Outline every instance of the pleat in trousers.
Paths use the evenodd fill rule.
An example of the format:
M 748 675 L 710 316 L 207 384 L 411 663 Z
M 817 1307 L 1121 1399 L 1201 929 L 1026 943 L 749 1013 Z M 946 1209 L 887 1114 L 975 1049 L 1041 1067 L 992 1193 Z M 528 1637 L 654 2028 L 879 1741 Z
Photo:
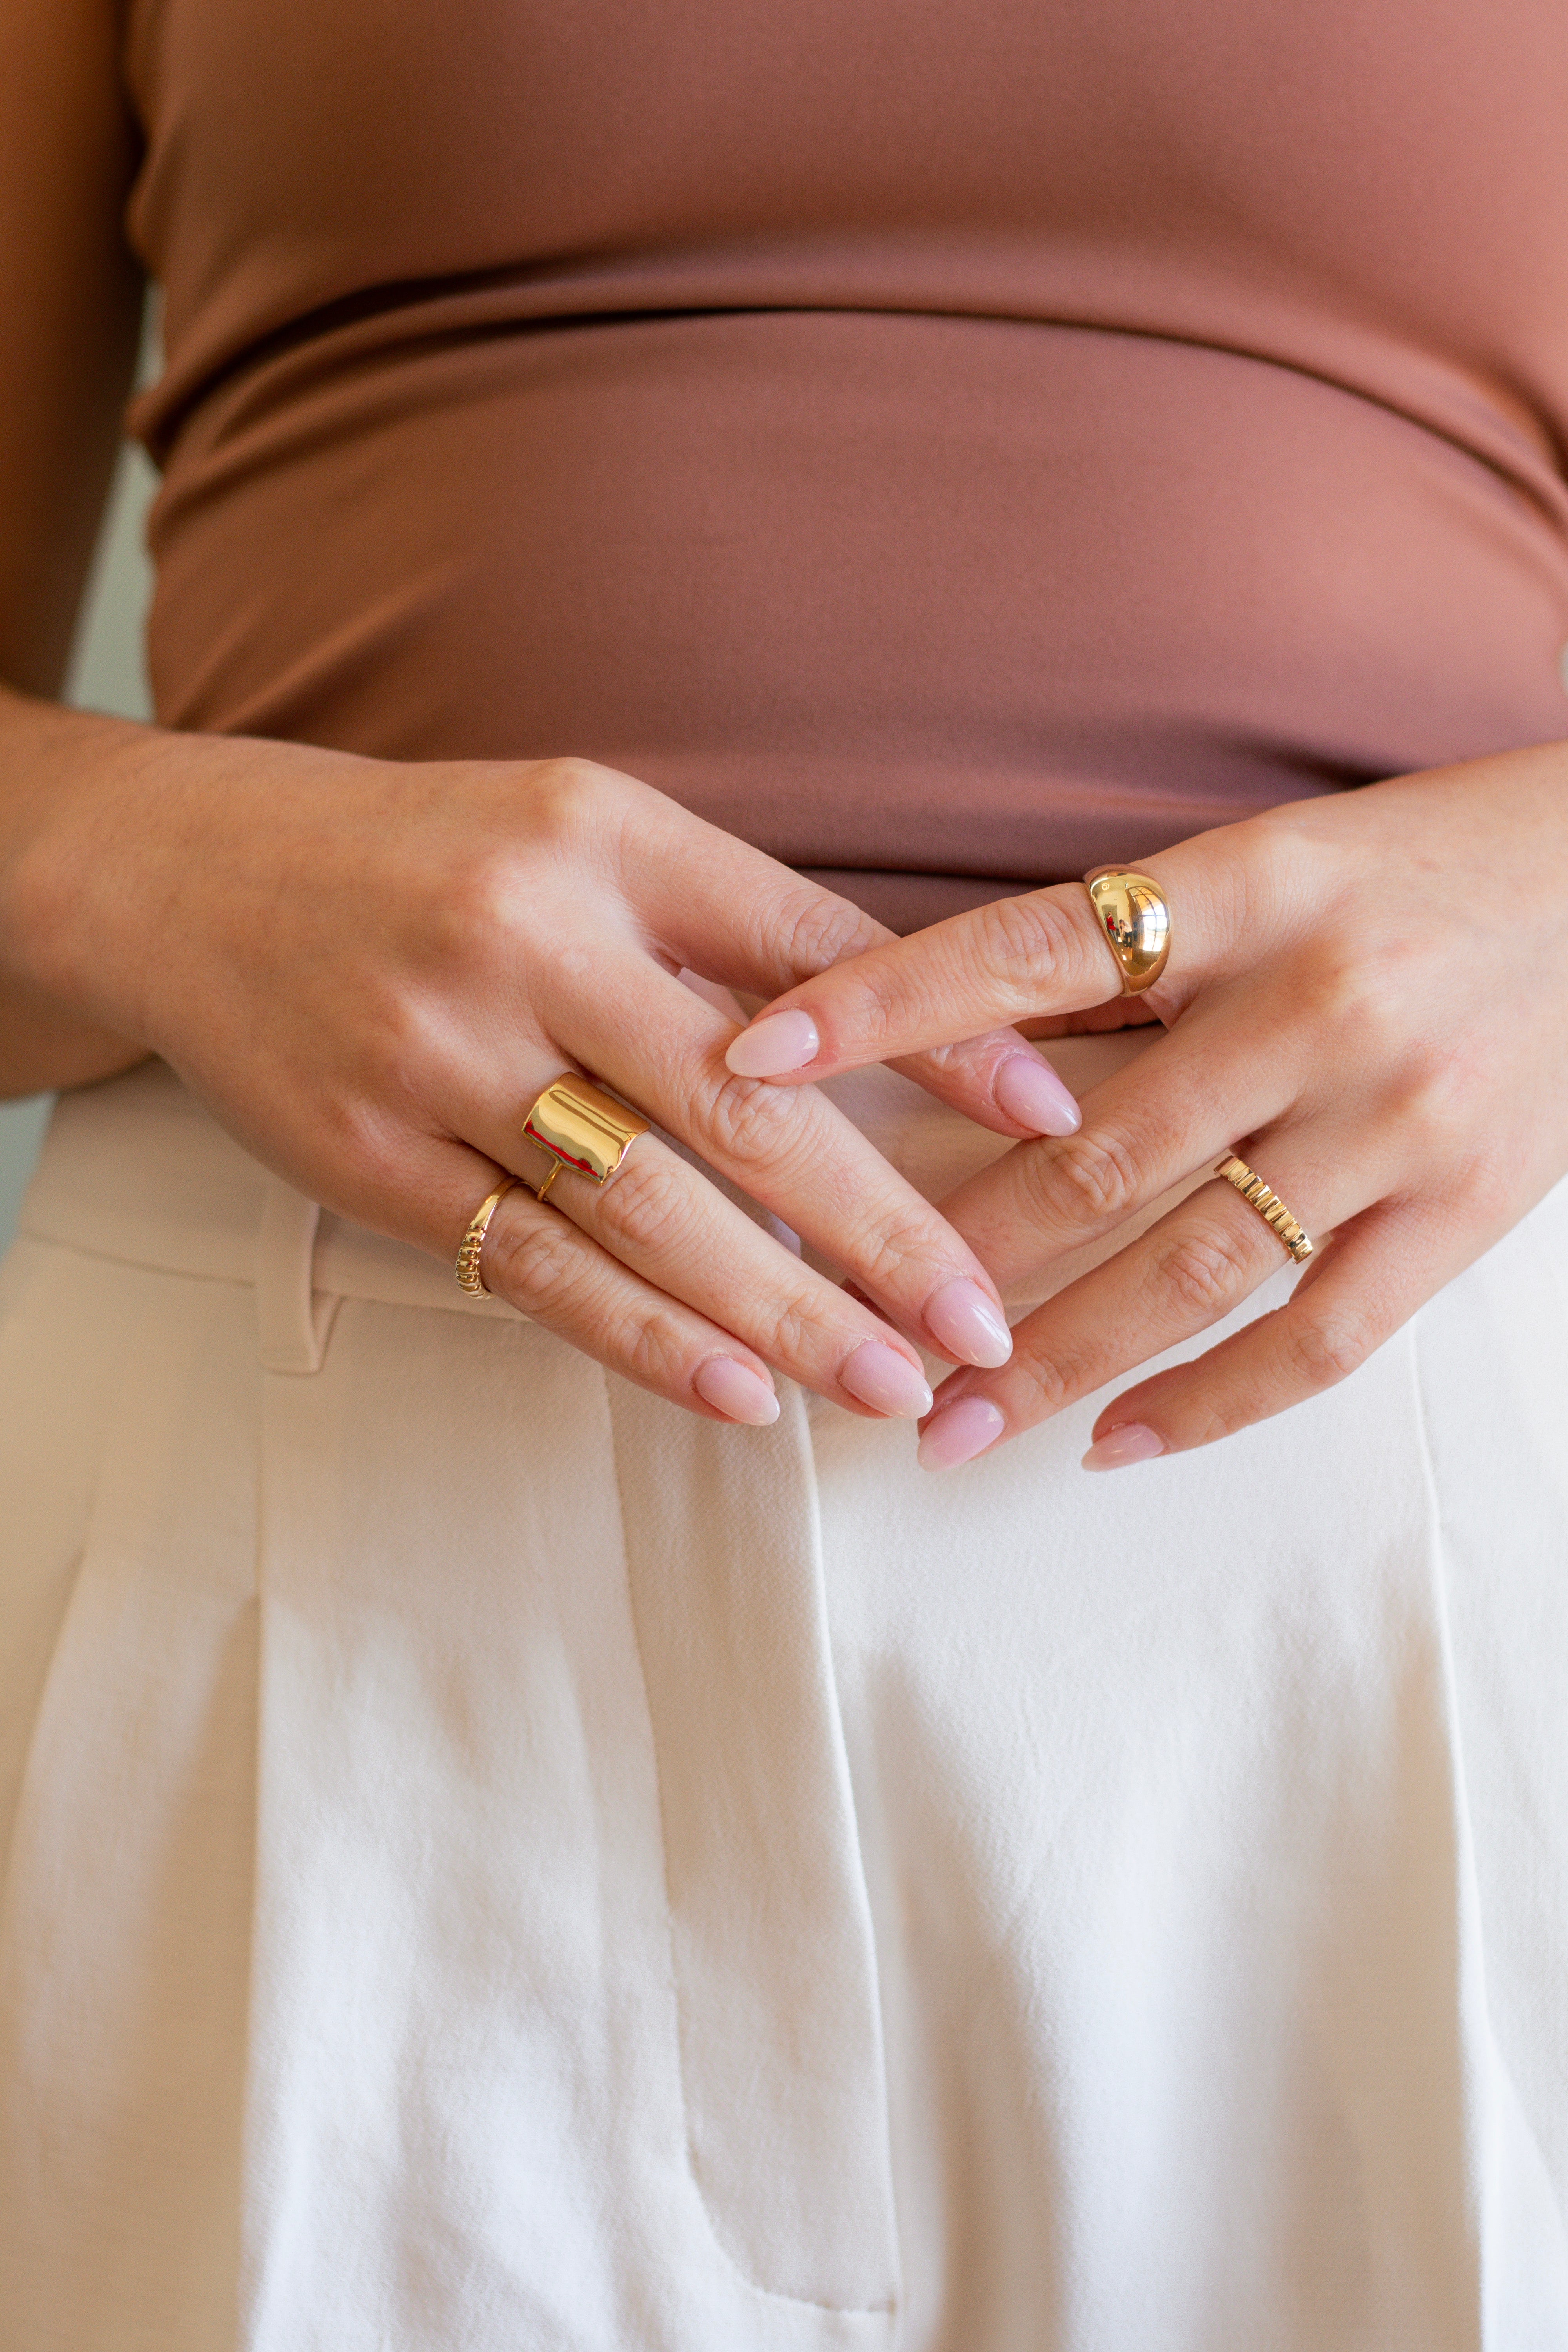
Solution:
M 0 1290 L 0 2343 L 10 2352 L 1563 2352 L 1568 2331 L 1568 1255 L 1560 1193 L 1336 1391 L 1216 1447 L 1097 1479 L 1077 1467 L 1100 1397 L 956 1473 L 921 1474 L 909 1427 L 855 1419 L 790 1389 L 769 1432 L 707 1424 L 630 1388 L 496 1302 L 466 1302 L 445 1268 L 319 1213 L 251 1160 L 154 1065 L 62 1104 Z M 1002 1147 L 886 1072 L 843 1082 L 840 1101 L 932 1197 Z M 1079 1092 L 1141 1044 L 1124 1035 L 1052 1049 Z M 1235 1321 L 1287 1296 L 1287 1267 Z

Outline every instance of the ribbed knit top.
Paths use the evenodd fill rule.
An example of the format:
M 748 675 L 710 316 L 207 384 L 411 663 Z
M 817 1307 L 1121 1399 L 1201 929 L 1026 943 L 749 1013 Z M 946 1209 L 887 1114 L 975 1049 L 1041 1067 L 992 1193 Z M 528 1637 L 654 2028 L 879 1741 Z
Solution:
M 1568 731 L 1568 6 L 1545 0 L 130 0 L 126 70 L 147 137 L 132 233 L 165 292 L 166 370 L 134 419 L 162 467 L 151 657 L 159 717 L 180 727 L 266 732 L 408 759 L 578 753 L 630 770 L 789 862 L 821 872 L 902 926 L 993 890 L 1140 855 L 1251 808 Z

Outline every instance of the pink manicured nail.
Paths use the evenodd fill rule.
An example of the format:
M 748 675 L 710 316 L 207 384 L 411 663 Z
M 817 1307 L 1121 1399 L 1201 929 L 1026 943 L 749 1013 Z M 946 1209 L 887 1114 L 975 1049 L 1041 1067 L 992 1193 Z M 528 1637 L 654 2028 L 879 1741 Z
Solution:
M 994 1443 L 1003 1433 L 1005 1419 L 997 1406 L 987 1399 L 971 1396 L 958 1399 L 937 1412 L 922 1433 L 918 1448 L 918 1460 L 922 1466 L 935 1471 L 956 1466 L 974 1457 Z
M 1012 1351 L 1012 1337 L 1005 1317 L 983 1288 L 971 1278 L 952 1278 L 931 1296 L 924 1311 L 925 1323 L 939 1343 L 957 1359 L 978 1367 L 994 1368 L 1007 1362 Z
M 816 1025 L 807 1013 L 795 1010 L 762 1016 L 731 1042 L 725 1055 L 727 1066 L 737 1075 L 763 1077 L 790 1073 L 804 1067 L 816 1057 L 821 1044 Z
M 839 1372 L 841 1385 L 859 1400 L 891 1416 L 920 1419 L 931 1410 L 933 1394 L 920 1370 L 895 1349 L 880 1341 L 866 1340 L 855 1349 Z
M 776 1422 L 781 1411 L 779 1399 L 767 1382 L 749 1368 L 722 1355 L 706 1359 L 693 1377 L 693 1388 L 706 1402 L 739 1423 L 760 1426 Z
M 1118 1426 L 1095 1442 L 1082 1458 L 1081 1465 L 1085 1470 L 1104 1471 L 1154 1458 L 1166 1453 L 1165 1442 L 1155 1431 L 1146 1425 L 1134 1423 Z
M 995 1100 L 1004 1112 L 1021 1125 L 1041 1135 L 1059 1137 L 1075 1133 L 1081 1125 L 1080 1108 L 1068 1087 L 1048 1063 L 1036 1055 L 1020 1054 L 1010 1056 L 999 1066 L 993 1081 Z

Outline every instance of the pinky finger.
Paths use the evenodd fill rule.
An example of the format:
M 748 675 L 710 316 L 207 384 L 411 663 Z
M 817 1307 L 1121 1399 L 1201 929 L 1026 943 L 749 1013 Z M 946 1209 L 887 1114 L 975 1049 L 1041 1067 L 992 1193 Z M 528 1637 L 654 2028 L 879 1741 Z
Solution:
M 769 1368 L 749 1348 L 710 1320 L 634 1274 L 570 1220 L 519 1183 L 499 1203 L 485 1237 L 480 1275 L 490 1292 L 624 1378 L 708 1419 L 759 1426 L 775 1422 L 781 1410 Z
M 1205 1445 L 1312 1398 L 1352 1374 L 1466 1263 L 1468 1254 L 1455 1255 L 1452 1221 L 1407 1202 L 1386 1201 L 1341 1228 L 1282 1307 L 1264 1315 L 1191 1362 L 1163 1370 L 1119 1397 L 1098 1416 L 1084 1468 L 1110 1469 Z

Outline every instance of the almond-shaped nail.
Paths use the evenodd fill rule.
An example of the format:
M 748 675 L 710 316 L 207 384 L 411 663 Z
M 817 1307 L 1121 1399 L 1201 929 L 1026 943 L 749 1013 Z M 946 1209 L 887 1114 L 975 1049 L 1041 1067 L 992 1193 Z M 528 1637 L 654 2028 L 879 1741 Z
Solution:
M 926 1303 L 923 1319 L 941 1346 L 960 1360 L 982 1368 L 996 1368 L 1008 1361 L 1012 1352 L 1012 1337 L 1004 1314 L 978 1283 L 968 1277 L 958 1277 L 942 1286 Z
M 854 1349 L 838 1373 L 841 1385 L 860 1401 L 891 1416 L 919 1420 L 931 1410 L 932 1392 L 918 1368 L 895 1349 L 880 1341 L 866 1340 Z
M 805 1012 L 793 1010 L 762 1016 L 731 1043 L 724 1058 L 731 1072 L 745 1076 L 767 1077 L 790 1073 L 805 1066 L 819 1054 L 820 1039 L 815 1024 Z
M 1000 1409 L 988 1399 L 972 1396 L 958 1399 L 937 1412 L 921 1433 L 917 1456 L 921 1466 L 934 1471 L 959 1465 L 982 1453 L 1002 1435 L 1005 1420 Z
M 1134 1423 L 1121 1425 L 1108 1432 L 1092 1444 L 1082 1458 L 1081 1466 L 1089 1471 L 1104 1471 L 1154 1458 L 1166 1453 L 1165 1441 L 1153 1430 L 1146 1425 Z
M 1005 1114 L 1035 1133 L 1060 1138 L 1076 1132 L 1081 1125 L 1081 1111 L 1070 1091 L 1048 1063 L 1036 1055 L 1013 1054 L 998 1066 L 992 1083 L 996 1102 Z
M 693 1377 L 693 1387 L 701 1399 L 736 1423 L 763 1427 L 778 1420 L 781 1409 L 778 1396 L 761 1376 L 737 1360 L 720 1355 L 706 1360 Z

